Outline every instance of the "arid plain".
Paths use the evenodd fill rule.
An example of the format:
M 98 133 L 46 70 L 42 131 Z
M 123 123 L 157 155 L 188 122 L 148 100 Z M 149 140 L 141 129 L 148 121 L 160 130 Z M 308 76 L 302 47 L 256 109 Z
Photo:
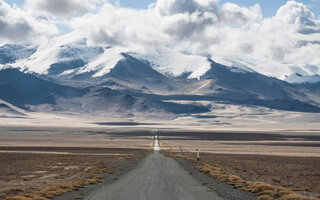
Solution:
M 129 160 L 133 158 L 138 159 L 148 154 L 153 146 L 152 137 L 155 125 L 148 125 L 130 126 L 123 122 L 122 126 L 109 124 L 89 128 L 33 127 L 24 127 L 2 126 L 0 133 L 0 151 L 2 172 L 0 181 L 2 196 L 19 194 L 25 191 L 47 187 L 56 182 L 68 182 L 80 179 L 85 171 L 99 166 L 99 162 L 109 163 L 114 167 L 125 168 L 133 163 Z M 195 158 L 195 148 L 200 149 L 201 160 L 211 163 L 248 180 L 260 181 L 289 188 L 308 196 L 316 197 L 320 192 L 319 184 L 320 176 L 318 170 L 320 166 L 320 135 L 318 130 L 300 131 L 281 130 L 264 132 L 260 131 L 240 131 L 214 130 L 208 131 L 192 129 L 173 128 L 167 129 L 161 127 L 158 131 L 162 150 L 170 152 L 185 153 Z
M 77 189 L 77 185 L 83 187 L 87 184 L 101 181 L 100 173 L 109 172 L 113 173 L 119 169 L 126 171 L 153 150 L 153 142 L 152 137 L 156 128 L 158 129 L 161 149 L 165 152 L 182 153 L 188 155 L 191 159 L 195 159 L 195 149 L 200 149 L 200 159 L 249 181 L 258 181 L 290 189 L 308 197 L 319 197 L 320 191 L 319 183 L 320 179 L 320 130 L 318 120 L 318 114 L 312 114 L 281 112 L 273 112 L 262 114 L 255 108 L 248 108 L 244 111 L 241 107 L 229 106 L 230 112 L 223 112 L 216 111 L 216 116 L 210 115 L 161 119 L 149 119 L 137 117 L 128 121 L 121 121 L 121 118 L 106 118 L 94 116 L 82 116 L 26 113 L 21 117 L 13 116 L 0 119 L 0 153 L 1 159 L 0 168 L 4 169 L 0 176 L 0 198 L 22 194 L 35 195 L 36 191 L 45 191 L 56 183 L 77 184 L 61 193 Z M 79 185 L 78 180 L 85 181 Z

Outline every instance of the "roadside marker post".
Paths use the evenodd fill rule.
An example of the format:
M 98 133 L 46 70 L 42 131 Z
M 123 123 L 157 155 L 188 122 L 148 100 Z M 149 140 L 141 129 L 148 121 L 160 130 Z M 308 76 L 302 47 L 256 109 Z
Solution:
M 199 149 L 196 149 L 197 161 L 198 163 L 200 160 L 200 156 Z

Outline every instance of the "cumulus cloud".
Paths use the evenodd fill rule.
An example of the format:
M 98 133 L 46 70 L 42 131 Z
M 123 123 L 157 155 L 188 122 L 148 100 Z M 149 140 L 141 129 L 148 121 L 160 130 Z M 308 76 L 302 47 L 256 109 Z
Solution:
M 2 43 L 7 42 L 28 42 L 38 40 L 39 42 L 42 38 L 54 36 L 58 33 L 57 29 L 51 22 L 44 19 L 39 19 L 35 18 L 19 8 L 12 8 L 2 0 L 0 0 L 0 38 Z
M 100 44 L 113 46 L 118 45 L 133 50 L 148 52 L 153 49 L 168 47 L 183 52 L 194 54 L 209 55 L 214 59 L 228 64 L 237 63 L 243 63 L 264 74 L 281 77 L 292 73 L 298 67 L 306 74 L 319 73 L 320 59 L 314 54 L 320 50 L 320 23 L 304 4 L 293 1 L 289 1 L 278 10 L 274 17 L 268 18 L 263 18 L 259 4 L 249 7 L 241 7 L 232 3 L 226 3 L 221 6 L 217 6 L 217 0 L 159 0 L 147 9 L 139 10 L 117 7 L 107 3 L 96 13 L 90 13 L 74 19 L 71 23 L 75 31 L 87 38 L 94 44 Z
M 314 14 L 310 12 L 304 4 L 293 1 L 289 1 L 280 8 L 274 17 L 265 19 L 260 23 L 251 27 L 247 30 L 242 31 L 239 35 L 249 38 L 253 48 L 252 54 L 246 55 L 243 51 L 239 51 L 237 56 L 248 57 L 254 58 L 256 62 L 255 68 L 259 71 L 263 73 L 280 77 L 286 75 L 294 73 L 298 67 L 300 69 L 302 74 L 309 74 L 320 73 L 320 60 L 315 53 L 320 51 L 320 36 L 319 32 L 320 26 L 319 20 L 314 19 Z M 318 66 L 316 71 L 314 68 L 310 70 L 310 65 L 314 66 Z M 244 43 L 240 41 L 239 44 Z
M 74 18 L 70 23 L 70 24 L 78 33 L 87 38 L 89 43 L 101 45 L 115 46 L 116 45 L 124 47 L 140 48 L 142 50 L 147 49 L 150 47 L 154 47 L 164 45 L 168 40 L 164 34 L 159 29 L 158 18 L 154 14 L 152 10 L 137 10 L 117 7 L 107 3 L 95 14 L 89 13 L 81 17 Z
M 313 21 L 314 15 L 313 13 L 309 11 L 307 7 L 303 4 L 302 3 L 298 3 L 295 1 L 288 1 L 286 5 L 281 7 L 280 8 L 277 13 L 276 16 L 277 19 L 283 21 L 288 24 L 307 25 L 311 26 L 315 26 L 315 22 Z
M 190 0 L 186 1 L 176 0 L 158 0 L 155 7 L 155 12 L 161 16 L 161 20 L 163 27 L 164 32 L 171 36 L 175 36 L 176 39 L 183 38 L 188 38 L 205 33 L 207 29 L 214 26 L 218 26 L 241 25 L 251 23 L 255 21 L 260 20 L 262 17 L 261 11 L 259 5 L 249 8 L 241 7 L 235 4 L 229 3 L 224 4 L 221 8 L 217 8 L 217 0 Z
M 90 10 L 94 9 L 96 3 L 100 2 L 96 0 L 92 1 L 88 0 L 27 0 L 26 5 L 27 9 L 32 11 L 32 12 L 45 15 L 49 15 L 57 17 L 71 17 L 77 15 L 83 14 Z
M 159 45 L 168 46 L 176 46 L 183 42 L 196 42 L 206 34 L 208 29 L 217 26 L 232 25 L 230 26 L 252 23 L 261 19 L 261 14 L 260 7 L 257 5 L 251 8 L 240 7 L 234 4 L 229 3 L 220 9 L 216 5 L 217 0 L 158 0 L 155 5 L 143 10 L 138 10 L 126 8 L 119 8 L 107 3 L 96 14 L 90 13 L 74 19 L 70 24 L 78 32 L 85 35 L 91 42 L 99 44 L 129 46 L 139 46 L 149 48 L 150 46 L 159 47 Z
M 203 1 L 197 0 L 182 1 L 176 0 L 158 0 L 155 6 L 154 14 L 158 14 L 159 19 L 159 23 L 161 23 L 163 31 L 169 35 L 174 36 L 177 38 L 188 38 L 195 34 L 201 34 L 205 30 L 207 26 L 217 23 L 219 20 L 219 14 L 218 9 L 214 0 Z
M 169 48 L 185 53 L 210 56 L 214 60 L 228 64 L 238 63 L 247 65 L 257 71 L 269 75 L 281 77 L 298 71 L 303 74 L 320 74 L 320 59 L 317 54 L 320 50 L 320 20 L 316 19 L 314 15 L 304 4 L 293 1 L 287 1 L 272 18 L 263 18 L 259 4 L 249 7 L 242 7 L 233 3 L 226 3 L 218 6 L 218 0 L 158 0 L 146 9 L 131 9 L 112 4 L 106 0 L 27 0 L 26 13 L 42 13 L 33 18 L 20 17 L 24 11 L 17 9 L 0 9 L 0 37 L 23 38 L 24 34 L 31 35 L 36 33 L 40 36 L 41 32 L 34 26 L 37 21 L 39 27 L 51 27 L 48 19 L 58 17 L 67 18 L 66 22 L 79 37 L 86 37 L 89 43 L 95 45 L 120 46 L 130 51 L 138 51 L 144 53 L 148 53 L 153 50 L 164 48 Z M 40 30 L 52 30 L 44 28 Z M 4 7 L 2 2 L 0 8 Z

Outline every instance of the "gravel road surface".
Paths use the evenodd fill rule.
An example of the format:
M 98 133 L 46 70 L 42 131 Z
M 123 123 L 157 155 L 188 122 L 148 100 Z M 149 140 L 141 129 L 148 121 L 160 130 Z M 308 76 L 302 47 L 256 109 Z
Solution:
M 111 200 L 172 200 L 220 200 L 224 199 L 208 187 L 200 184 L 200 182 L 179 165 L 174 159 L 164 156 L 157 151 L 155 151 L 143 160 L 134 170 L 123 176 L 116 182 L 110 185 L 103 185 L 99 188 L 88 195 L 86 199 L 91 200 L 102 200 L 106 199 Z

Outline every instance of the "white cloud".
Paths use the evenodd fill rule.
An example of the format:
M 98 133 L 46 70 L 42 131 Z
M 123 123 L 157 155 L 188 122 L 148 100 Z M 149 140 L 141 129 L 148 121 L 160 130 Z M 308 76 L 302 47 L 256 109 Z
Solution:
M 89 13 L 83 16 L 75 18 L 69 23 L 76 31 L 87 37 L 92 43 L 110 45 L 115 45 L 135 47 L 140 49 L 154 47 L 170 46 L 174 48 L 186 43 L 199 43 L 198 46 L 207 46 L 209 43 L 202 40 L 208 37 L 209 41 L 214 40 L 207 34 L 209 29 L 215 28 L 220 30 L 225 24 L 228 26 L 247 25 L 261 19 L 261 11 L 258 5 L 250 8 L 240 7 L 234 4 L 228 3 L 220 9 L 216 4 L 216 0 L 191 0 L 187 1 L 175 0 L 158 0 L 155 4 L 147 9 L 140 10 L 125 8 L 120 8 L 107 3 L 95 14 Z
M 96 5 L 104 2 L 106 1 L 100 0 L 26 0 L 25 6 L 27 10 L 28 10 L 34 13 L 34 14 L 48 16 L 58 17 L 69 18 L 74 16 L 83 14 L 89 11 L 94 10 L 96 9 Z
M 49 21 L 45 19 L 32 17 L 33 16 L 17 7 L 11 7 L 2 0 L 0 0 L 0 35 L 1 43 L 12 42 L 24 42 L 41 41 L 42 39 L 56 35 L 58 32 L 57 28 Z
M 138 50 L 145 52 L 164 47 L 169 47 L 176 50 L 193 54 L 211 55 L 213 59 L 221 61 L 231 60 L 247 64 L 257 71 L 269 75 L 280 77 L 291 73 L 298 68 L 307 74 L 314 73 L 319 73 L 320 59 L 315 54 L 319 52 L 320 44 L 319 34 L 320 30 L 319 21 L 315 20 L 314 16 L 304 4 L 293 1 L 289 1 L 279 9 L 274 17 L 262 19 L 261 9 L 258 4 L 251 7 L 241 7 L 232 3 L 225 3 L 220 7 L 216 6 L 217 0 L 158 0 L 155 4 L 144 10 L 139 10 L 116 7 L 107 3 L 95 14 L 91 13 L 74 19 L 71 23 L 75 31 L 87 37 L 92 44 L 117 45 L 122 46 L 134 51 Z M 313 66 L 311 71 L 309 66 Z
M 259 5 L 249 8 L 241 7 L 235 4 L 229 3 L 224 4 L 221 8 L 218 8 L 216 4 L 217 0 L 191 0 L 187 1 L 175 0 L 158 0 L 155 7 L 155 12 L 162 17 L 160 20 L 162 23 L 164 32 L 171 36 L 175 36 L 175 39 L 196 38 L 197 35 L 205 34 L 208 28 L 214 27 L 218 28 L 222 26 L 227 26 L 242 25 L 254 22 L 261 19 L 262 17 L 261 11 Z
M 94 44 L 127 47 L 143 50 L 158 46 L 165 45 L 166 37 L 159 29 L 158 19 L 154 15 L 152 10 L 138 10 L 123 8 L 119 8 L 107 3 L 95 14 L 89 13 L 81 17 L 75 18 L 69 24 L 74 28 L 76 32 L 88 38 L 88 42 Z
M 225 26 L 216 32 L 216 27 L 212 27 L 210 34 L 212 38 L 217 37 L 218 42 L 209 46 L 209 52 L 214 59 L 225 60 L 235 60 L 248 61 L 247 64 L 257 71 L 261 73 L 282 78 L 285 75 L 289 75 L 295 72 L 299 69 L 301 73 L 311 75 L 315 73 L 320 74 L 320 58 L 316 55 L 320 48 L 320 29 L 319 20 L 316 20 L 312 14 L 304 4 L 293 1 L 288 1 L 285 5 L 280 8 L 275 16 L 271 18 L 266 18 L 260 21 L 239 27 L 229 27 Z
M 320 74 L 320 58 L 317 54 L 320 50 L 320 20 L 316 19 L 314 15 L 304 4 L 293 1 L 289 1 L 279 9 L 275 16 L 268 18 L 262 18 L 261 10 L 258 4 L 251 7 L 241 7 L 233 3 L 226 3 L 220 6 L 217 5 L 218 0 L 159 0 L 145 9 L 139 9 L 122 8 L 118 5 L 113 5 L 105 0 L 28 0 L 26 7 L 27 11 L 10 8 L 10 16 L 15 20 L 9 20 L 8 16 L 0 18 L 0 27 L 5 20 L 8 25 L 5 31 L 0 32 L 0 37 L 23 38 L 24 33 L 30 36 L 36 33 L 40 35 L 51 35 L 43 31 L 38 31 L 30 21 L 38 23 L 39 27 L 50 27 L 49 19 L 59 17 L 66 18 L 67 23 L 73 30 L 75 34 L 88 38 L 88 42 L 94 45 L 120 46 L 129 51 L 137 51 L 144 53 L 149 53 L 153 50 L 165 47 L 186 53 L 194 54 L 209 55 L 215 60 L 227 62 L 247 64 L 255 70 L 264 74 L 281 77 L 297 71 L 311 75 L 315 73 Z M 29 19 L 22 17 L 21 13 L 38 16 Z M 0 16 L 4 15 L 0 9 Z M 21 14 L 12 14 L 14 11 Z M 20 32 L 14 29 L 25 30 Z M 52 30 L 44 28 L 40 30 Z
M 252 7 L 247 8 L 245 7 L 241 7 L 235 4 L 231 3 L 226 3 L 222 6 L 221 11 L 221 13 L 223 21 L 225 24 L 237 24 L 241 25 L 245 24 L 252 23 L 259 21 L 262 19 L 262 15 L 261 10 L 259 4 L 256 4 Z
M 157 13 L 163 16 L 171 16 L 176 14 L 187 13 L 191 14 L 192 13 L 203 13 L 207 12 L 212 13 L 218 13 L 218 10 L 216 6 L 216 0 L 187 0 L 189 1 L 183 0 L 158 0 L 155 5 L 155 9 Z
M 162 31 L 167 34 L 174 37 L 177 39 L 183 38 L 183 39 L 192 37 L 195 34 L 200 34 L 205 31 L 206 27 L 210 25 L 216 24 L 219 20 L 220 16 L 219 15 L 218 9 L 216 6 L 215 1 L 210 0 L 206 1 L 194 0 L 187 1 L 173 0 L 158 0 L 155 6 L 155 10 L 154 11 L 158 19 L 162 26 Z
M 313 22 L 314 15 L 313 13 L 309 11 L 307 7 L 303 4 L 302 3 L 298 3 L 295 1 L 288 1 L 286 5 L 281 7 L 278 11 L 276 15 L 276 19 L 281 20 L 288 24 L 306 25 L 313 26 L 315 25 L 314 20 Z

